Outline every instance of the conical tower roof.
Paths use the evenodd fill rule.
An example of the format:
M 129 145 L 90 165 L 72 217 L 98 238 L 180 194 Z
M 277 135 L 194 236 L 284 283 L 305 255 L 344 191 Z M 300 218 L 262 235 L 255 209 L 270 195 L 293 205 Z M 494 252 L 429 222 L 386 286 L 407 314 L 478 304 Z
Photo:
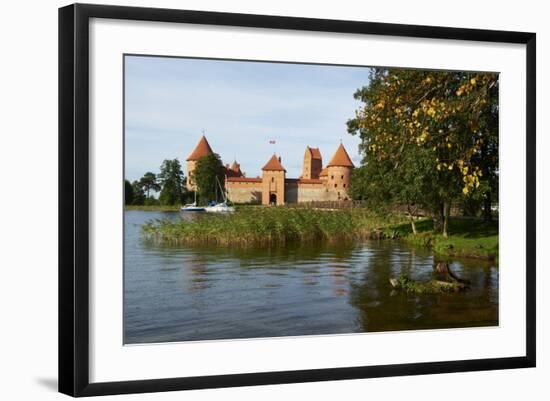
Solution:
M 274 154 L 266 164 L 262 168 L 262 170 L 277 171 L 286 171 L 279 160 L 275 154 Z
M 205 136 L 203 135 L 199 141 L 197 145 L 193 151 L 188 157 L 186 160 L 189 161 L 195 161 L 203 157 L 208 155 L 213 154 L 213 152 Z
M 337 149 L 335 153 L 330 161 L 327 166 L 328 167 L 340 166 L 345 167 L 354 167 L 354 166 L 346 150 L 342 144 L 340 144 Z

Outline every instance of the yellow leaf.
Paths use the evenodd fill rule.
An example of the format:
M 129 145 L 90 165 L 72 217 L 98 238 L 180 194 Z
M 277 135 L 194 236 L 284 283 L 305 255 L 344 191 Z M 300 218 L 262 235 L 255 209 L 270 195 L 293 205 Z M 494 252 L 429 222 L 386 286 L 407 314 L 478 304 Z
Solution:
M 462 191 L 464 195 L 467 195 L 469 192 L 468 187 L 464 187 Z

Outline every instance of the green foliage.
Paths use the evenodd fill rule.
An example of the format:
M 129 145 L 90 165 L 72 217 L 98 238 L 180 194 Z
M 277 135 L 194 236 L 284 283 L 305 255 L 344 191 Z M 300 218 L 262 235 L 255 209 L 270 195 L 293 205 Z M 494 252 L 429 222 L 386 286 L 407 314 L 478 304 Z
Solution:
M 125 178 L 124 185 L 124 201 L 125 205 L 131 205 L 133 202 L 134 196 L 133 187 L 131 183 L 127 180 Z
M 141 186 L 146 193 L 148 199 L 150 196 L 150 191 L 152 190 L 156 192 L 157 192 L 161 190 L 161 185 L 157 182 L 157 178 L 155 174 L 151 172 L 146 172 L 143 177 L 139 180 L 139 182 Z
M 221 186 L 223 191 L 225 191 L 224 187 L 225 183 L 224 177 L 225 171 L 223 164 L 219 155 L 214 153 L 201 158 L 197 161 L 193 176 L 197 187 L 198 199 L 200 204 L 204 205 L 213 200 L 223 198 L 219 187 Z
M 144 202 L 144 206 L 155 206 L 160 205 L 160 201 L 152 196 L 147 196 Z
M 437 221 L 443 222 L 441 228 L 447 227 L 450 203 L 478 193 L 482 196 L 485 204 L 496 196 L 498 189 L 498 74 L 483 73 L 449 72 L 387 68 L 372 68 L 369 84 L 356 92 L 355 97 L 364 103 L 354 119 L 348 121 L 348 131 L 361 137 L 360 150 L 363 156 L 362 165 L 354 175 L 352 193 L 356 199 L 372 199 L 368 201 L 378 207 L 388 203 L 421 206 L 433 211 Z
M 159 198 L 160 204 L 165 205 L 176 205 L 181 204 L 183 194 L 184 176 L 181 164 L 177 158 L 172 160 L 164 160 L 160 168 L 160 172 L 157 177 L 162 189 Z
M 133 195 L 133 199 L 132 204 L 135 205 L 143 205 L 145 200 L 145 193 L 142 186 L 140 182 L 136 180 L 132 183 Z
M 455 292 L 459 291 L 464 288 L 460 283 L 456 282 L 448 282 L 433 280 L 426 282 L 420 282 L 414 281 L 408 278 L 408 276 L 401 274 L 398 280 L 398 287 L 406 292 L 411 293 L 418 295 L 429 294 L 439 294 L 444 293 Z

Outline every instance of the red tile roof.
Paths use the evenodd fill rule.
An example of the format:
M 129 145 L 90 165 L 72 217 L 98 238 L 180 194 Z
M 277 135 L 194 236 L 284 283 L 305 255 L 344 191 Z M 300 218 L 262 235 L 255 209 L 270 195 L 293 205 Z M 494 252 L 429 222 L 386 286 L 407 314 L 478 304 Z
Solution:
M 239 177 L 227 177 L 227 181 L 230 182 L 248 182 L 261 183 L 262 181 L 262 179 L 261 178 L 257 178 Z
M 307 146 L 306 150 L 309 151 L 312 157 L 312 159 L 317 159 L 322 160 L 322 157 L 319 148 L 312 148 L 308 146 Z
M 235 160 L 230 168 L 228 163 L 225 168 L 226 172 L 226 175 L 229 177 L 240 177 L 244 175 L 240 169 L 240 166 Z
M 342 144 L 340 144 L 332 158 L 327 166 L 328 167 L 337 166 L 350 167 L 354 167 L 354 166 L 347 152 Z
M 277 171 L 286 171 L 279 160 L 275 154 L 274 154 L 268 162 L 262 168 L 262 170 Z
M 320 173 L 320 177 L 328 176 L 328 171 L 326 167 L 322 169 Z
M 195 148 L 192 153 L 188 156 L 187 161 L 195 161 L 203 157 L 208 155 L 213 154 L 213 152 L 205 136 L 203 135 Z

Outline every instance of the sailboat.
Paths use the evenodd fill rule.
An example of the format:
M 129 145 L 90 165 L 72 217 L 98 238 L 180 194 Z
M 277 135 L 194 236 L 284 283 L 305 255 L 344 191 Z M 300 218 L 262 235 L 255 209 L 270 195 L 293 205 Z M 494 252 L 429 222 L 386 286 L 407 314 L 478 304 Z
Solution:
M 180 208 L 180 211 L 183 212 L 203 212 L 205 211 L 205 207 L 197 206 L 196 197 L 196 190 L 194 193 L 194 202 L 189 204 L 187 204 Z
M 235 211 L 235 208 L 227 205 L 227 199 L 219 181 L 217 177 L 216 178 L 216 182 L 218 185 L 221 193 L 223 197 L 223 202 L 217 203 L 213 205 L 205 207 L 205 211 L 208 213 L 231 213 Z

